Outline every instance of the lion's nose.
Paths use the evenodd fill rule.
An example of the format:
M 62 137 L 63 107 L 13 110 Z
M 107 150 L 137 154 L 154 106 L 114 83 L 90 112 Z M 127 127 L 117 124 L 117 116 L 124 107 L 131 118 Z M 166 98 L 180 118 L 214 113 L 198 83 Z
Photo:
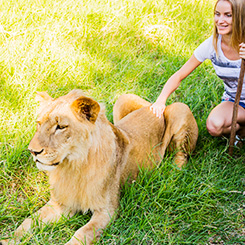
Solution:
M 31 152 L 32 155 L 37 156 L 37 155 L 42 153 L 44 150 L 43 148 L 42 150 L 38 152 L 39 151 L 35 151 L 31 149 L 27 149 Z

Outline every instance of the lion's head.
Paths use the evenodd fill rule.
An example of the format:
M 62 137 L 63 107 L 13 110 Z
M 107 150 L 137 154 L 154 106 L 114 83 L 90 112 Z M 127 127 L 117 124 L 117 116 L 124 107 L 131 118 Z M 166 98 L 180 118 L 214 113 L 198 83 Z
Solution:
M 91 139 L 91 134 L 95 127 L 96 120 L 100 111 L 100 105 L 92 99 L 87 97 L 79 90 L 73 90 L 68 94 L 57 99 L 53 99 L 45 92 L 38 93 L 36 97 L 40 104 L 37 121 L 37 130 L 28 147 L 33 156 L 35 162 L 40 170 L 46 170 L 50 171 L 55 169 L 59 165 L 63 163 L 65 158 L 70 161 L 78 159 L 82 160 L 81 158 L 86 156 L 88 150 L 92 143 Z

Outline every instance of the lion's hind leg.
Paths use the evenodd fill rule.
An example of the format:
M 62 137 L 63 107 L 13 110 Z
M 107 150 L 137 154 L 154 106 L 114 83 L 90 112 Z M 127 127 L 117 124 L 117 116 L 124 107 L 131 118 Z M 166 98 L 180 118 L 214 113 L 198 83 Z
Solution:
M 174 161 L 176 165 L 180 168 L 187 163 L 188 157 L 195 148 L 198 136 L 198 127 L 195 119 L 191 111 L 187 105 L 182 103 L 177 102 L 167 106 L 164 112 L 164 116 L 166 121 L 166 128 L 165 135 L 163 139 L 163 146 L 167 147 L 167 144 L 169 149 L 175 153 Z
M 151 103 L 147 101 L 136 95 L 132 94 L 122 94 L 117 100 L 113 108 L 113 119 L 114 123 L 116 123 L 121 119 L 133 111 L 134 111 L 143 107 L 151 105 Z

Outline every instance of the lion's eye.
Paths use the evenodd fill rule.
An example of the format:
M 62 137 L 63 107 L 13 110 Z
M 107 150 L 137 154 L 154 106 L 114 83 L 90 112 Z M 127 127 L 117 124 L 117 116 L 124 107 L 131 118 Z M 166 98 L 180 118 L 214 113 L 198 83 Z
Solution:
M 65 125 L 59 125 L 59 123 L 56 127 L 56 131 L 59 130 L 63 130 L 67 128 L 69 126 Z
M 36 125 L 36 126 L 38 130 L 41 126 L 41 123 L 38 121 L 37 120 Z

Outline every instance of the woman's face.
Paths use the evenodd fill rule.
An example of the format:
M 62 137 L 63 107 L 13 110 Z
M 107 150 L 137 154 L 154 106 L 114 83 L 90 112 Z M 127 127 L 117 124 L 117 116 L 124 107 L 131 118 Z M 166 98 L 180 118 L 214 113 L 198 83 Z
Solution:
M 221 0 L 217 3 L 214 14 L 214 21 L 217 28 L 218 34 L 225 35 L 231 35 L 232 31 L 232 7 L 230 2 Z

